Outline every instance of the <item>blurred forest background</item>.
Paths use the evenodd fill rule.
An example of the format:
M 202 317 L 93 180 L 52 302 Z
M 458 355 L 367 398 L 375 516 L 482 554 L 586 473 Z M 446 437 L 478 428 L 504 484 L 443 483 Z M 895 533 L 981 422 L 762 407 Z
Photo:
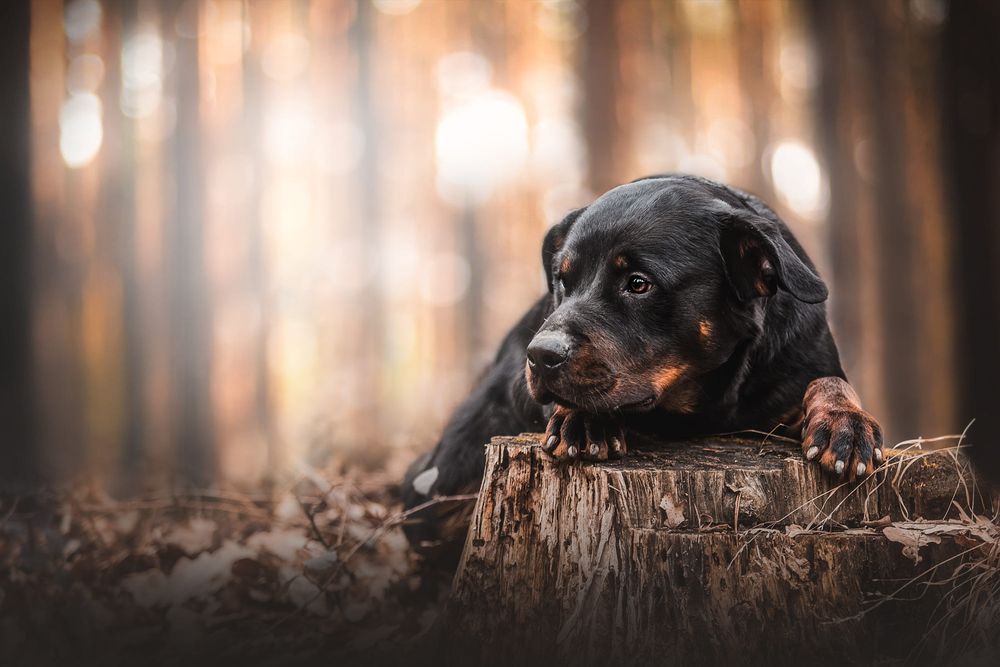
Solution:
M 892 440 L 959 433 L 976 417 L 968 437 L 984 451 L 1000 449 L 996 389 L 1000 371 L 1000 83 L 997 57 L 1000 9 L 988 0 L 888 0 L 879 2 L 704 0 L 7 0 L 1 10 L 0 193 L 5 218 L 0 230 L 0 477 L 19 484 L 81 476 L 98 479 L 122 494 L 168 485 L 257 485 L 283 471 L 332 456 L 374 467 L 432 445 L 449 411 L 466 393 L 507 329 L 544 288 L 539 253 L 543 233 L 566 212 L 617 184 L 649 173 L 683 171 L 723 180 L 769 200 L 804 242 L 831 286 L 831 317 L 847 373 Z

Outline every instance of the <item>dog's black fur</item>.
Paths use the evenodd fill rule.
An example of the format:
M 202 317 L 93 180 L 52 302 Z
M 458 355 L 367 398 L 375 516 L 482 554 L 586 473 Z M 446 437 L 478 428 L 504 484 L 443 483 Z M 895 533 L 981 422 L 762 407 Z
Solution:
M 558 459 L 601 459 L 622 455 L 627 431 L 676 437 L 754 429 L 770 431 L 778 426 L 806 436 L 802 451 L 835 474 L 851 479 L 865 476 L 881 458 L 881 437 L 876 423 L 862 410 L 846 381 L 824 311 L 827 290 L 806 253 L 776 214 L 755 196 L 698 177 L 652 176 L 615 188 L 587 207 L 574 211 L 547 233 L 541 253 L 550 289 L 508 333 L 492 366 L 451 418 L 436 449 L 413 464 L 402 486 L 405 505 L 411 509 L 432 497 L 475 492 L 482 478 L 484 444 L 492 437 L 546 429 L 545 449 Z M 425 546 L 456 541 L 464 531 L 464 515 L 445 505 L 426 508 L 406 527 L 412 543 Z

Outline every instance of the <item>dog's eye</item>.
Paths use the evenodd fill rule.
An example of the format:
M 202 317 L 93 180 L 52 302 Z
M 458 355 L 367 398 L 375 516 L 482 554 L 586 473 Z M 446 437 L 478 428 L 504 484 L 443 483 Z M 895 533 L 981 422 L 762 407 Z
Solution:
M 628 278 L 627 285 L 627 290 L 632 293 L 637 294 L 647 293 L 652 286 L 652 283 L 639 275 L 633 275 Z

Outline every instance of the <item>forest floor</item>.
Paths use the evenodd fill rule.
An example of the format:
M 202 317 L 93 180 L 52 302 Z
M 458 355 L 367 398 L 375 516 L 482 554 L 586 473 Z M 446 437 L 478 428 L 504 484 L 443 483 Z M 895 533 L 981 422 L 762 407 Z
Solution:
M 335 461 L 323 467 L 299 467 L 294 478 L 256 495 L 218 489 L 141 496 L 119 501 L 85 484 L 28 496 L 0 496 L 0 667 L 51 665 L 254 665 L 437 664 L 449 630 L 436 623 L 449 593 L 452 571 L 430 566 L 412 551 L 401 529 L 408 517 L 400 505 L 396 487 L 409 456 L 399 452 L 387 458 L 375 457 L 368 468 Z M 996 619 L 1000 617 L 1000 527 L 996 515 L 982 516 L 957 502 L 960 521 L 909 523 L 888 538 L 914 550 L 945 532 L 961 531 L 976 556 L 959 563 L 951 577 L 953 592 L 942 611 L 946 627 L 961 626 L 952 639 L 966 649 L 988 635 L 995 638 Z
M 442 608 L 450 583 L 450 573 L 423 565 L 410 549 L 399 524 L 406 519 L 396 496 L 396 476 L 380 471 L 309 470 L 287 488 L 263 498 L 224 492 L 192 492 L 117 501 L 87 488 L 41 496 L 0 498 L 0 665 L 81 664 L 327 664 L 396 662 L 424 637 Z

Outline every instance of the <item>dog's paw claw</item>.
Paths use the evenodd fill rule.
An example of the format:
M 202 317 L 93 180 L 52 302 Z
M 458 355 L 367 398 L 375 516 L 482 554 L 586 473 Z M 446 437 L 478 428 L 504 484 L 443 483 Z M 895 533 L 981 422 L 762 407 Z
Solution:
M 583 459 L 593 461 L 601 461 L 622 457 L 625 453 L 624 435 L 617 423 L 610 417 L 603 415 L 594 415 L 561 407 L 557 407 L 549 421 L 543 441 L 543 450 L 559 461 Z
M 611 447 L 609 453 L 609 458 L 622 458 L 625 454 L 625 450 L 624 441 L 616 436 L 611 438 Z

